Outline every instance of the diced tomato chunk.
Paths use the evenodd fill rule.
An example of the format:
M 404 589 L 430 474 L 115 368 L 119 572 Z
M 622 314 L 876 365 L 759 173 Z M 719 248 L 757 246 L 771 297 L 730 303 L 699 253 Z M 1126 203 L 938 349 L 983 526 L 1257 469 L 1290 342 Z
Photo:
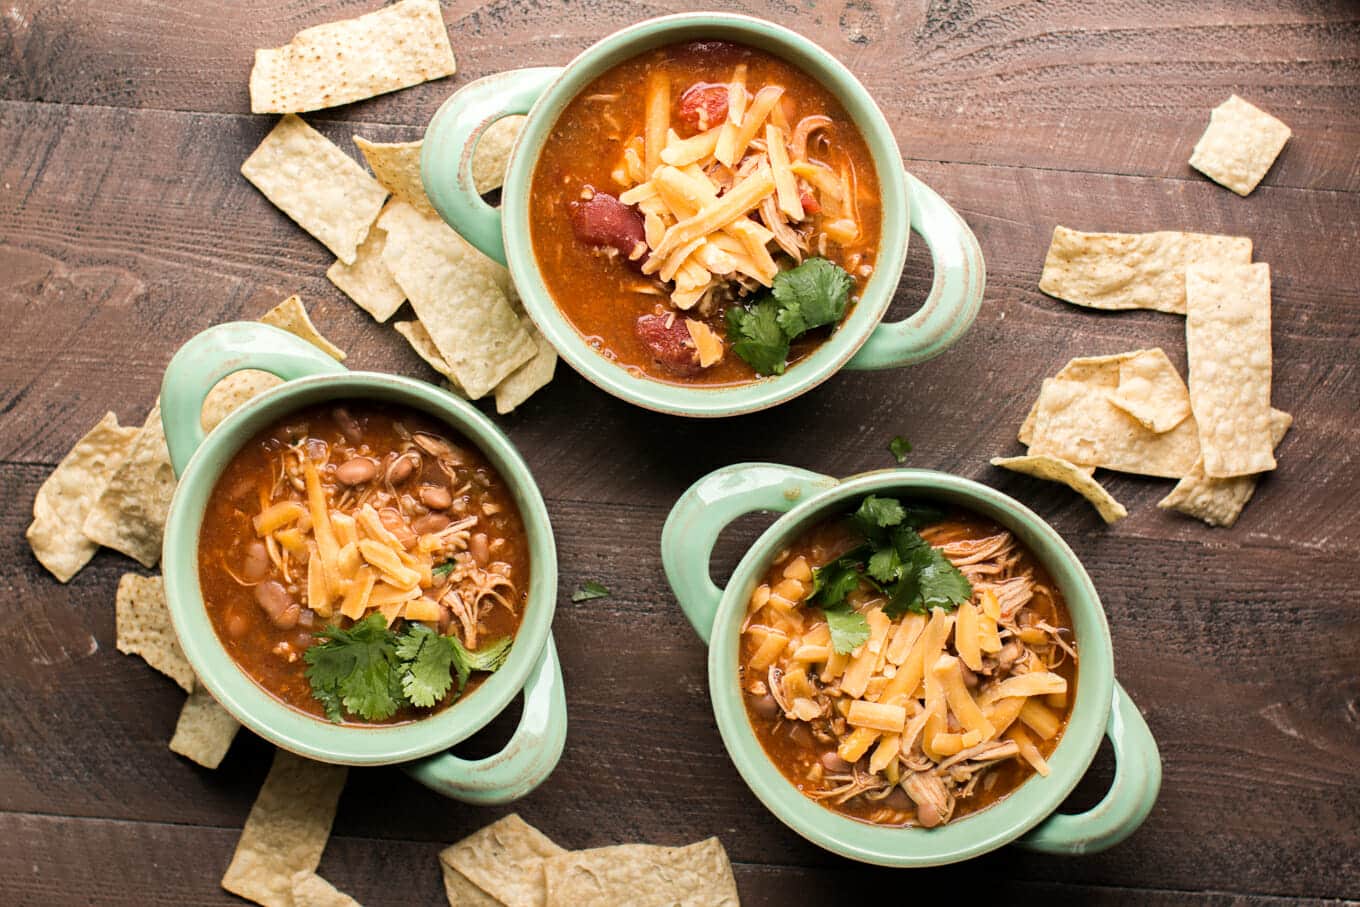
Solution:
M 700 82 L 690 86 L 681 96 L 679 103 L 679 118 L 694 132 L 705 131 L 726 121 L 728 110 L 728 87 L 724 85 Z
M 821 207 L 816 197 L 810 190 L 803 188 L 800 192 L 800 200 L 805 213 L 808 214 L 816 214 L 821 211 Z
M 695 375 L 701 370 L 698 361 L 697 352 L 684 319 L 674 313 L 662 314 L 651 314 L 640 316 L 635 325 L 635 335 L 651 352 L 657 363 L 674 374 L 681 377 Z
M 590 198 L 571 203 L 573 229 L 578 240 L 591 246 L 616 249 L 623 258 L 639 267 L 645 258 L 645 237 L 642 215 L 636 208 L 623 204 L 613 194 L 594 192 Z M 644 254 L 635 255 L 640 248 Z

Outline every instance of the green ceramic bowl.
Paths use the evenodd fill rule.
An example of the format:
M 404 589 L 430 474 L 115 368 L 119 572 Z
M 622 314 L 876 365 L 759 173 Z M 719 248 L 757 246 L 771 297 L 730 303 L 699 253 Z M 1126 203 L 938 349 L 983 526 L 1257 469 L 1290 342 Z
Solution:
M 687 490 L 670 513 L 662 535 L 663 562 L 670 583 L 688 619 L 710 647 L 709 672 L 711 698 L 724 743 L 743 778 L 766 807 L 796 832 L 826 849 L 860 861 L 898 867 L 924 867 L 972 858 L 1015 840 L 1032 849 L 1054 853 L 1086 853 L 1113 846 L 1134 831 L 1149 814 L 1160 788 L 1161 768 L 1157 746 L 1136 707 L 1115 680 L 1110 635 L 1096 589 L 1072 550 L 1046 522 L 1010 497 L 976 482 L 932 471 L 901 469 L 872 472 L 841 481 L 780 464 L 738 464 L 712 472 Z M 799 532 L 831 514 L 848 511 L 868 493 L 906 495 L 955 504 L 988 517 L 1012 531 L 1039 558 L 1063 592 L 1070 611 L 1081 658 L 1076 695 L 1068 727 L 1049 762 L 1052 772 L 1048 778 L 1033 777 L 1000 803 L 936 829 L 876 827 L 830 811 L 802 795 L 768 759 L 749 724 L 737 677 L 739 634 L 749 598 L 774 555 Z M 784 513 L 744 555 L 724 591 L 709 579 L 709 556 L 720 530 L 737 517 L 756 510 Z M 1096 807 L 1077 815 L 1054 814 L 1090 765 L 1103 735 L 1110 738 L 1118 764 L 1111 790 Z
M 172 464 L 179 479 L 165 532 L 162 564 L 168 605 L 182 647 L 202 683 L 221 704 L 244 725 L 279 746 L 309 758 L 352 765 L 403 764 L 413 776 L 447 796 L 471 802 L 500 803 L 523 796 L 543 781 L 556 765 L 565 739 L 566 713 L 561 673 L 550 633 L 557 588 L 555 543 L 545 505 L 526 465 L 505 436 L 473 406 L 424 382 L 378 373 L 350 372 L 313 346 L 284 331 L 254 322 L 223 324 L 199 334 L 180 349 L 166 370 L 161 397 L 162 416 Z M 299 408 L 318 403 L 355 399 L 404 405 L 429 413 L 478 446 L 509 485 L 528 534 L 532 570 L 525 616 L 505 665 L 463 701 L 426 719 L 389 727 L 340 726 L 295 710 L 269 694 L 239 668 L 219 641 L 205 608 L 199 584 L 197 546 L 207 500 L 222 470 L 247 439 Z M 205 395 L 222 377 L 248 367 L 271 372 L 287 382 L 245 404 L 205 437 L 198 418 Z M 521 690 L 526 694 L 522 720 L 510 743 L 500 753 L 479 761 L 461 760 L 445 751 L 494 719 Z
M 767 21 L 731 14 L 689 13 L 648 20 L 604 38 L 563 67 L 526 69 L 491 76 L 465 86 L 442 105 L 426 131 L 421 162 L 425 191 L 442 217 L 482 252 L 508 265 L 529 316 L 569 364 L 586 378 L 613 395 L 649 409 L 687 416 L 726 416 L 768 408 L 810 390 L 841 369 L 880 369 L 909 365 L 936 356 L 968 330 L 981 303 L 986 274 L 979 246 L 961 217 L 930 188 L 903 171 L 898 145 L 882 112 L 858 80 L 829 53 L 802 36 Z M 759 47 L 787 60 L 813 76 L 837 96 L 865 138 L 873 156 L 881 187 L 883 223 L 877 268 L 855 309 L 828 341 L 786 373 L 739 386 L 716 388 L 672 384 L 632 374 L 594 350 L 559 311 L 543 282 L 530 242 L 529 189 L 539 153 L 565 106 L 595 78 L 614 65 L 654 47 L 698 39 L 724 39 Z M 476 194 L 471 172 L 472 150 L 484 129 L 499 118 L 523 112 L 529 115 L 511 156 L 499 210 L 489 206 Z M 912 229 L 928 244 L 934 265 L 934 281 L 928 298 L 908 320 L 881 324 L 900 278 Z

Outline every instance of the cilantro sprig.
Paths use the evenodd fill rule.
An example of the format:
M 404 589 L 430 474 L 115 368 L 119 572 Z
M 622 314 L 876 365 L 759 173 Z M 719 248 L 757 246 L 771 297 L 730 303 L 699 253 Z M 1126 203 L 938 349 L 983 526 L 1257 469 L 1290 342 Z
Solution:
M 926 613 L 937 607 L 950 610 L 972 598 L 972 586 L 964 575 L 916 531 L 943 518 L 943 512 L 927 506 L 904 504 L 897 499 L 868 495 L 850 519 L 864 539 L 864 543 L 814 571 L 811 603 L 821 607 L 828 621 L 833 647 L 837 653 L 848 654 L 868 639 L 869 630 L 866 618 L 849 604 L 848 597 L 864 582 L 886 597 L 885 614 L 894 619 L 906 612 Z
M 305 650 L 306 674 L 315 698 L 322 704 L 328 719 L 339 723 L 346 713 L 371 721 L 387 719 L 403 706 L 430 708 L 446 698 L 456 679 L 460 696 L 473 671 L 495 671 L 503 665 L 512 643 L 508 636 L 492 640 L 476 650 L 467 650 L 455 636 L 444 636 L 423 624 L 408 622 L 400 633 L 392 631 L 381 614 L 372 614 L 347 628 L 331 625 L 315 634 L 319 642 Z
M 733 306 L 727 310 L 728 337 L 735 353 L 761 375 L 780 375 L 786 370 L 791 342 L 808 331 L 839 322 L 847 307 L 852 281 L 846 270 L 823 258 L 811 258 L 794 268 L 780 272 L 774 277 L 771 290 L 748 306 Z

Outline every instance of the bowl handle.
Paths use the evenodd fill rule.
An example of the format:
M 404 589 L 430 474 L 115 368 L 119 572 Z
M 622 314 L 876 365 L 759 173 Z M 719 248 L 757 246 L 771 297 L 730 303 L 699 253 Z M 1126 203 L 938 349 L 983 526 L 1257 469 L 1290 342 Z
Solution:
M 1143 717 L 1122 687 L 1116 682 L 1114 686 L 1113 703 L 1106 731 L 1114 749 L 1116 767 L 1111 789 L 1095 807 L 1081 814 L 1055 814 L 1018 842 L 1022 847 L 1046 853 L 1079 854 L 1099 852 L 1121 842 L 1140 826 L 1151 811 L 1160 789 L 1162 770 L 1158 747 Z
M 662 532 L 662 561 L 669 583 L 687 618 L 704 642 L 708 642 L 723 591 L 710 578 L 709 566 L 712 550 L 722 530 L 735 519 L 745 514 L 761 510 L 787 512 L 802 501 L 808 493 L 816 493 L 834 486 L 836 479 L 802 469 L 772 463 L 744 463 L 723 467 L 701 478 L 682 494 L 668 516 Z
M 564 747 L 567 724 L 567 714 L 562 674 L 553 639 L 550 634 L 524 688 L 524 703 L 519 724 L 511 739 L 499 753 L 479 760 L 466 760 L 446 752 L 405 765 L 403 769 L 412 777 L 438 793 L 456 800 L 481 805 L 504 804 L 526 796 L 544 781 L 556 767 Z
M 468 84 L 448 98 L 434 116 L 425 133 L 421 154 L 421 177 L 426 194 L 441 217 L 476 248 L 502 264 L 506 263 L 500 211 L 485 202 L 475 188 L 472 165 L 473 153 L 482 134 L 493 122 L 508 116 L 527 113 L 540 96 L 562 71 L 562 67 L 538 67 L 514 70 L 486 77 Z
M 910 317 L 902 321 L 879 324 L 856 354 L 845 364 L 848 370 L 872 370 L 899 367 L 922 362 L 937 356 L 960 338 L 974 321 L 982 301 L 985 285 L 985 264 L 977 240 L 960 215 L 931 188 L 908 172 L 906 176 L 909 190 L 912 230 L 920 235 L 930 251 L 934 272 L 931 290 L 921 307 Z
M 163 379 L 160 400 L 162 420 L 172 465 L 176 478 L 181 475 L 193 454 L 206 438 L 200 421 L 202 406 L 209 393 L 222 378 L 243 369 L 261 369 L 287 381 L 314 375 L 346 373 L 347 369 L 315 346 L 284 330 L 257 322 L 233 322 L 215 326 L 200 333 L 183 345 L 169 363 Z

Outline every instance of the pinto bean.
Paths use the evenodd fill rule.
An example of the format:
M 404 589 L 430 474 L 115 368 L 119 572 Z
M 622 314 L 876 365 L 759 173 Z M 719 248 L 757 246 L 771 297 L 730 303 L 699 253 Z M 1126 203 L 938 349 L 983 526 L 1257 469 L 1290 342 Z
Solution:
M 433 510 L 445 510 L 452 504 L 452 495 L 445 486 L 427 484 L 421 486 L 419 493 L 420 500 L 427 507 Z
M 767 693 L 762 696 L 750 698 L 751 709 L 759 716 L 767 720 L 773 720 L 782 714 L 782 710 L 773 696 Z
M 387 470 L 386 480 L 395 486 L 408 479 L 421 464 L 420 455 L 414 451 L 408 451 L 392 461 Z
M 484 567 L 490 562 L 490 555 L 488 538 L 486 534 L 480 532 L 471 536 L 469 543 L 469 550 L 477 564 Z
M 422 535 L 439 532 L 450 524 L 449 517 L 441 513 L 432 512 L 424 515 L 413 521 L 412 528 L 418 535 Z
M 355 457 L 339 465 L 335 471 L 335 479 L 343 484 L 352 486 L 372 480 L 377 474 L 378 467 L 376 462 L 369 457 Z
M 836 751 L 832 750 L 828 750 L 822 754 L 820 761 L 826 771 L 841 774 L 848 773 L 853 770 L 853 765 L 840 757 Z
M 939 825 L 942 821 L 942 817 L 935 806 L 928 802 L 919 804 L 917 808 L 918 823 L 924 828 L 933 828 Z
M 279 629 L 290 629 L 297 624 L 301 610 L 299 604 L 292 599 L 282 584 L 274 580 L 270 580 L 255 586 L 255 597 L 257 602 Z
M 241 570 L 242 578 L 250 583 L 258 583 L 267 578 L 270 572 L 271 564 L 267 548 L 264 542 L 257 540 L 253 540 L 246 545 Z
M 237 610 L 233 609 L 227 612 L 226 627 L 228 635 L 234 639 L 238 639 L 244 636 L 249 630 L 249 623 L 247 618 Z
M 902 788 L 899 786 L 893 789 L 882 801 L 885 806 L 892 809 L 903 812 L 907 812 L 911 810 L 915 807 L 914 803 Z
M 580 242 L 599 248 L 611 248 L 617 250 L 621 257 L 640 269 L 645 254 L 634 257 L 639 248 L 645 253 L 646 246 L 642 215 L 636 208 L 623 204 L 614 195 L 594 190 L 590 198 L 570 203 L 574 234 Z
M 358 445 L 362 438 L 362 430 L 358 423 L 345 407 L 335 407 L 332 412 L 332 416 L 347 440 L 352 444 Z

